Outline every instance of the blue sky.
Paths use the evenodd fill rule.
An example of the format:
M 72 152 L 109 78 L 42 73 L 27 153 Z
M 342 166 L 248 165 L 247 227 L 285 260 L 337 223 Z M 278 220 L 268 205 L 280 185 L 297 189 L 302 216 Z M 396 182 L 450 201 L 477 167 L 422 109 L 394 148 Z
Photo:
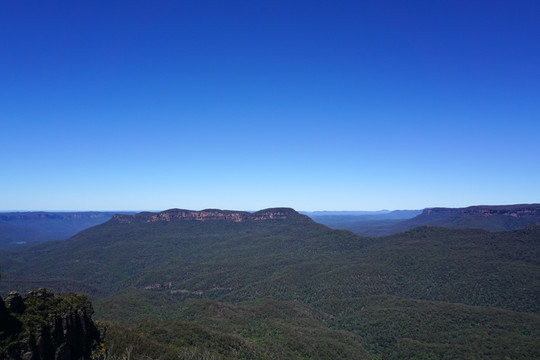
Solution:
M 174 207 L 194 209 L 215 208 L 255 210 L 275 206 L 289 206 L 301 210 L 373 210 L 540 202 L 540 1 L 130 1 L 4 1 L 0 3 L 0 154 L 0 210 L 161 210 Z

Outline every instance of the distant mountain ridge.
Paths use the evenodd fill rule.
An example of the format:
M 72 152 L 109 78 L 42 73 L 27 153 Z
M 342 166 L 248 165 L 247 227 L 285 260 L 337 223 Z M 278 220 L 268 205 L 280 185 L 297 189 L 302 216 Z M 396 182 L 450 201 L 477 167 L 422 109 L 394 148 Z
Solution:
M 0 248 L 5 247 L 13 247 L 31 243 L 55 240 L 61 240 L 66 239 L 85 229 L 108 221 L 112 216 L 119 212 L 101 212 L 97 211 L 79 212 L 55 212 L 34 211 L 30 212 L 12 212 L 0 213 Z
M 540 204 L 517 204 L 513 205 L 501 205 L 493 206 L 485 205 L 460 208 L 427 208 L 419 215 L 411 219 L 403 221 L 394 227 L 395 232 L 407 230 L 419 226 L 423 226 L 427 225 L 454 228 L 477 228 L 492 231 L 497 231 L 512 230 L 522 228 L 533 225 L 540 222 Z
M 12 212 L 0 213 L 0 221 L 26 220 L 49 219 L 85 219 L 102 218 L 110 214 L 114 214 L 114 212 L 101 212 L 97 211 L 79 212 L 61 212 L 31 211 L 26 211 L 22 212 Z
M 352 211 L 348 210 L 344 211 L 333 211 L 323 210 L 321 211 L 300 211 L 304 214 L 310 216 L 332 216 L 339 215 L 337 216 L 348 215 L 352 216 L 377 215 L 383 215 L 389 213 L 393 211 L 387 210 L 365 211 Z
M 145 212 L 133 215 L 117 214 L 112 217 L 110 221 L 121 223 L 148 223 L 159 222 L 182 221 L 224 221 L 235 222 L 256 221 L 279 220 L 296 220 L 312 222 L 309 217 L 301 214 L 290 208 L 269 208 L 252 213 L 244 211 L 238 211 L 214 209 L 207 209 L 199 211 L 180 209 L 170 209 L 159 213 Z
M 451 208 L 437 207 L 424 209 L 422 215 L 426 215 L 452 213 L 452 214 L 459 213 L 471 215 L 477 215 L 486 217 L 496 215 L 505 215 L 515 217 L 535 216 L 540 214 L 540 204 L 518 204 L 516 205 L 478 206 L 473 206 L 462 208 Z
M 489 231 L 501 231 L 522 229 L 540 222 L 540 204 L 515 204 L 513 205 L 481 205 L 462 208 L 451 208 L 435 207 L 422 210 L 395 211 L 387 214 L 350 216 L 340 215 L 311 216 L 314 220 L 335 229 L 348 230 L 363 236 L 385 236 L 402 232 L 421 226 L 436 226 L 461 229 L 470 228 L 482 229 Z

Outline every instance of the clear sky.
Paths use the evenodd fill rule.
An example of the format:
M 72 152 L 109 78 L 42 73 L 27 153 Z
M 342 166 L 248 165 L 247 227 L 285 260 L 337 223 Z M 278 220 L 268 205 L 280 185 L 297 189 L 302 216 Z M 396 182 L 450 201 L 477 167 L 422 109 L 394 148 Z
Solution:
M 192 209 L 215 208 L 250 210 L 287 205 L 298 210 L 373 210 L 540 202 L 540 1 L 289 1 L 5 1 L 0 2 L 0 210 L 161 210 L 175 207 Z

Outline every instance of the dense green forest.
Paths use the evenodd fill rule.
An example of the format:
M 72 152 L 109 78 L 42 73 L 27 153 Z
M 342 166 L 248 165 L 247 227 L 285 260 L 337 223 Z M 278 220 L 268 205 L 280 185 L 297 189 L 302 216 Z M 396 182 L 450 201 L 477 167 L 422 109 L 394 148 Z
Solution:
M 74 291 L 88 294 L 93 301 L 110 354 L 120 356 L 129 348 L 134 356 L 157 358 L 201 357 L 221 359 L 282 359 L 443 358 L 540 358 L 540 316 L 540 225 L 500 233 L 482 230 L 421 227 L 387 237 L 373 238 L 361 237 L 350 232 L 333 230 L 287 209 L 285 218 L 235 222 L 219 220 L 199 221 L 119 221 L 115 219 L 86 230 L 68 240 L 40 244 L 20 250 L 2 251 L 0 255 L 3 271 L 0 289 L 3 294 L 12 289 L 23 291 L 44 285 L 60 292 Z

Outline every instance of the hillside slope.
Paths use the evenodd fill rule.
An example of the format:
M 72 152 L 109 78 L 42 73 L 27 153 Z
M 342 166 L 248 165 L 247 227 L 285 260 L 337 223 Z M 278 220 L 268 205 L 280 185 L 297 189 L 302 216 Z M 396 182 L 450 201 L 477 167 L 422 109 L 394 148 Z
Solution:
M 242 341 L 257 342 L 256 351 L 289 354 L 292 347 L 313 358 L 325 351 L 312 349 L 313 344 L 326 342 L 329 349 L 341 342 L 342 346 L 328 352 L 323 358 L 333 358 L 327 354 L 338 351 L 398 358 L 401 351 L 415 357 L 426 354 L 440 358 L 473 354 L 470 358 L 497 358 L 496 353 L 512 357 L 539 354 L 535 340 L 540 333 L 539 319 L 540 277 L 540 226 L 504 232 L 490 232 L 483 230 L 422 227 L 384 238 L 364 238 L 347 231 L 332 230 L 290 209 L 279 208 L 252 213 L 215 210 L 198 212 L 174 209 L 160 213 L 115 216 L 110 221 L 86 230 L 67 240 L 39 244 L 25 249 L 0 252 L 0 261 L 3 265 L 2 292 L 43 284 L 61 291 L 85 291 L 94 297 L 98 317 L 137 329 L 133 338 L 167 329 L 176 334 L 184 327 L 194 326 L 192 334 L 212 334 L 225 343 L 237 341 L 221 335 L 233 332 Z M 307 316 L 306 323 L 294 325 L 287 316 L 270 321 L 275 314 L 266 313 L 276 306 L 287 314 L 291 307 Z M 290 331 L 298 335 L 299 342 L 264 344 L 264 333 L 287 338 Z M 227 316 L 216 319 L 206 310 L 207 306 L 218 309 Z M 259 302 L 272 300 L 274 305 L 257 309 Z M 224 348 L 218 358 L 236 358 Z M 252 327 L 266 329 L 261 333 L 250 333 Z M 512 343 L 520 344 L 520 349 L 508 350 Z M 345 344 L 362 343 L 346 349 Z
M 5 276 L 0 285 L 0 289 L 23 288 L 40 282 L 59 291 L 82 291 L 98 296 L 110 296 L 131 288 L 172 292 L 179 298 L 199 296 L 238 301 L 266 296 L 281 299 L 294 299 L 309 302 L 335 296 L 386 294 L 411 297 L 419 299 L 459 302 L 470 305 L 495 306 L 518 311 L 539 311 L 540 267 L 540 226 L 506 232 L 492 233 L 481 230 L 455 230 L 431 227 L 419 228 L 384 238 L 372 239 L 359 237 L 349 232 L 332 230 L 292 210 L 272 209 L 241 221 L 174 219 L 177 210 L 160 213 L 165 220 L 154 221 L 154 215 L 123 215 L 80 233 L 68 240 L 41 244 L 23 250 L 3 251 L 0 256 Z

